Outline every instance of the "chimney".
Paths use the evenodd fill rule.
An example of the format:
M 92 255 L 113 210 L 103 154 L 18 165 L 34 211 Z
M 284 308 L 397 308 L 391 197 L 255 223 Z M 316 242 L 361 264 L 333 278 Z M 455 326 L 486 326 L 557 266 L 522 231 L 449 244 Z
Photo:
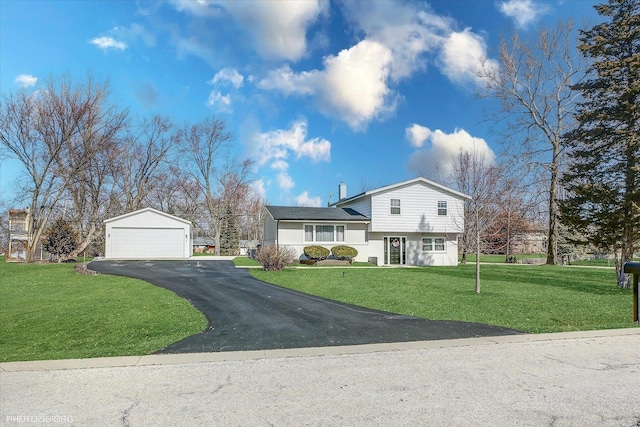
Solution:
M 345 183 L 343 182 L 342 181 L 339 185 L 339 199 L 340 201 L 347 198 L 347 188 Z

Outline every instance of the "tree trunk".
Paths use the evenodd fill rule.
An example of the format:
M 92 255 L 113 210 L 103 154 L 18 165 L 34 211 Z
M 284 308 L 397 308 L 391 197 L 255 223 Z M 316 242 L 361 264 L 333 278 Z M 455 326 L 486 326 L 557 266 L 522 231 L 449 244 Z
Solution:
M 553 153 L 553 158 L 550 166 L 551 178 L 549 193 L 549 218 L 548 239 L 547 258 L 546 263 L 550 265 L 558 265 L 558 238 L 559 216 L 558 190 L 559 180 L 559 142 L 554 146 Z
M 221 234 L 220 227 L 218 226 L 216 226 L 215 231 L 215 254 L 216 256 L 220 256 L 220 246 Z
M 475 291 L 478 295 L 480 292 L 480 257 L 481 253 L 480 232 L 480 228 L 476 225 L 476 252 L 475 275 Z M 479 216 L 477 208 L 476 211 L 476 224 L 480 223 L 479 222 Z
M 72 258 L 77 258 L 79 255 L 81 253 L 89 247 L 93 241 L 94 241 L 102 234 L 102 230 L 97 227 L 92 223 L 89 228 L 85 237 L 80 243 L 76 249 L 69 255 Z

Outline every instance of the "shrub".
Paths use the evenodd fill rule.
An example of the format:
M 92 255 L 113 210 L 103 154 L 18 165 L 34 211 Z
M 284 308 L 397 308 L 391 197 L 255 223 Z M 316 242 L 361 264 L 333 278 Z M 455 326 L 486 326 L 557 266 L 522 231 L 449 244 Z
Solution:
M 280 271 L 285 267 L 292 264 L 296 259 L 296 252 L 291 248 L 282 246 L 270 245 L 268 246 L 262 246 L 255 254 L 254 259 L 260 263 L 265 271 Z
M 343 245 L 338 245 L 340 246 L 335 246 L 331 249 L 331 253 L 335 259 L 340 259 L 352 261 L 350 260 L 354 259 L 358 255 L 358 251 L 354 248 L 349 246 Z
M 303 249 L 304 254 L 308 259 L 317 260 L 321 260 L 325 259 L 329 256 L 330 252 L 329 250 L 321 246 L 308 246 Z
M 73 228 L 71 223 L 59 217 L 46 231 L 47 238 L 43 243 L 43 249 L 55 256 L 56 260 L 60 262 L 68 258 L 71 253 L 76 249 L 78 237 L 77 233 Z

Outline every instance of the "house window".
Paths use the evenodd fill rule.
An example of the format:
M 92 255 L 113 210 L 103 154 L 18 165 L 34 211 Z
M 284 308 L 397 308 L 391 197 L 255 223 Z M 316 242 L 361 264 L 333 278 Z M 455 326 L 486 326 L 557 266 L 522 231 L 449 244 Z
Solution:
M 314 241 L 313 240 L 313 229 L 314 229 L 313 225 L 306 225 L 304 226 L 305 232 L 305 241 L 310 242 Z
M 447 201 L 438 201 L 438 215 L 441 216 L 446 216 L 447 214 Z
M 445 251 L 445 238 L 422 238 L 422 252 L 441 252 Z
M 334 241 L 334 226 L 328 225 L 316 225 L 316 242 L 330 242 Z
M 304 242 L 345 242 L 345 232 L 346 228 L 345 225 L 313 225 L 309 224 L 304 226 Z
M 401 213 L 401 208 L 400 199 L 390 199 L 390 214 L 393 215 L 400 215 Z

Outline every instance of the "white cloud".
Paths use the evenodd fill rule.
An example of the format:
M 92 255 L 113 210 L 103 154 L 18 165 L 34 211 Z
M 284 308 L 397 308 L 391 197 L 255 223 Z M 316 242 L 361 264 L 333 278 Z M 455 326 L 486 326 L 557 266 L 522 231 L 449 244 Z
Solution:
M 214 90 L 210 93 L 205 105 L 218 111 L 222 113 L 232 113 L 232 103 L 230 95 L 223 95 L 219 92 Z
M 252 35 L 258 53 L 265 58 L 290 60 L 295 61 L 305 56 L 307 48 L 306 30 L 312 24 L 323 14 L 328 11 L 328 2 L 320 0 L 309 0 L 307 1 L 253 1 L 219 2 L 219 4 L 228 9 L 244 29 Z
M 307 140 L 307 122 L 304 120 L 298 120 L 292 124 L 291 128 L 287 130 L 281 129 L 264 133 L 255 133 L 253 140 L 256 145 L 257 159 L 257 165 L 261 166 L 269 162 L 284 161 L 288 158 L 289 154 L 293 153 L 297 159 L 304 157 L 310 158 L 313 162 L 322 161 L 330 161 L 331 143 L 327 140 L 320 138 L 314 138 Z M 275 163 L 279 166 L 275 168 L 282 170 L 282 163 Z
M 235 89 L 239 89 L 243 84 L 244 78 L 236 69 L 230 68 L 223 68 L 210 80 L 206 83 L 213 85 L 215 88 L 209 95 L 208 99 L 205 103 L 206 106 L 213 108 L 222 113 L 232 113 L 232 93 L 223 94 L 218 88 L 231 85 Z
M 156 45 L 156 36 L 141 25 L 133 22 L 130 27 L 121 26 L 117 26 L 108 32 L 114 39 L 125 40 L 131 43 L 135 43 L 138 39 L 142 40 L 145 45 L 152 47 Z
M 487 49 L 483 38 L 471 31 L 468 28 L 461 32 L 455 32 L 451 33 L 445 42 L 441 51 L 439 67 L 446 76 L 453 82 L 461 85 L 465 85 L 471 83 L 475 85 L 481 86 L 484 80 L 482 76 L 487 72 L 497 69 L 498 65 L 496 61 L 487 58 Z
M 222 12 L 221 8 L 216 5 L 217 2 L 206 0 L 170 0 L 170 1 L 178 11 L 185 12 L 189 13 L 196 16 L 221 16 Z
M 224 68 L 214 75 L 214 77 L 207 83 L 215 85 L 219 84 L 223 85 L 230 84 L 237 89 L 243 86 L 244 77 L 235 69 L 231 68 Z
M 278 184 L 280 189 L 287 191 L 291 189 L 295 186 L 295 183 L 291 177 L 286 172 L 282 172 L 278 174 L 277 178 Z
M 408 169 L 412 172 L 429 176 L 451 177 L 453 172 L 453 166 L 461 152 L 467 152 L 476 154 L 483 157 L 488 164 L 492 164 L 495 160 L 495 154 L 484 139 L 472 136 L 466 131 L 462 129 L 457 129 L 452 133 L 448 134 L 439 129 L 432 131 L 428 128 L 421 126 L 428 135 L 426 139 L 430 144 L 412 153 L 408 162 Z
M 122 50 L 120 51 L 126 50 L 128 46 L 123 42 L 118 41 L 111 37 L 104 36 L 102 37 L 98 37 L 91 40 L 88 42 L 95 45 L 101 49 L 106 51 L 111 49 L 116 50 Z
M 294 179 L 288 173 L 290 156 L 295 156 L 295 159 L 308 158 L 314 162 L 330 160 L 331 143 L 325 139 L 319 138 L 307 139 L 307 124 L 305 120 L 298 120 L 292 124 L 291 129 L 281 129 L 264 133 L 255 133 L 253 137 L 254 151 L 256 158 L 256 167 L 260 167 L 268 164 L 272 170 L 277 171 L 276 180 L 279 188 L 288 193 L 295 185 Z M 306 197 L 304 204 L 310 206 L 321 203 L 320 198 L 312 198 Z
M 368 40 L 364 40 L 349 49 L 342 50 L 337 56 L 329 56 L 324 59 L 325 70 L 317 70 L 295 73 L 287 66 L 272 71 L 259 84 L 259 88 L 277 90 L 285 94 L 313 95 L 321 111 L 326 115 L 346 121 L 353 130 L 362 129 L 371 120 L 395 109 L 394 99 L 387 85 L 392 57 L 391 52 L 382 44 Z
M 307 191 L 305 191 L 299 195 L 295 197 L 295 206 L 314 207 L 321 207 L 322 201 L 320 197 L 310 197 Z
M 323 114 L 344 121 L 355 131 L 362 130 L 374 119 L 382 120 L 395 110 L 399 96 L 394 89 L 397 83 L 425 69 L 429 57 L 440 57 L 440 69 L 452 82 L 462 85 L 484 83 L 477 75 L 486 57 L 486 47 L 483 38 L 469 29 L 459 32 L 455 32 L 455 22 L 451 19 L 437 15 L 427 5 L 394 1 L 355 1 L 340 3 L 345 16 L 364 37 L 353 46 L 338 53 L 324 57 L 324 68 L 304 71 L 293 71 L 288 64 L 272 71 L 258 83 L 258 87 L 268 90 L 276 90 L 286 95 L 311 96 Z M 487 61 L 488 66 L 493 67 L 495 62 Z
M 276 160 L 271 163 L 270 167 L 275 170 L 284 171 L 285 171 L 289 168 L 289 164 L 285 161 L 283 160 Z
M 412 146 L 417 148 L 422 147 L 424 143 L 431 134 L 432 132 L 429 128 L 422 126 L 418 124 L 413 124 L 412 126 L 405 129 L 405 134 L 407 138 L 410 142 Z
M 516 27 L 523 29 L 538 20 L 540 16 L 549 10 L 548 6 L 546 5 L 536 3 L 531 0 L 509 0 L 498 3 L 498 8 L 501 13 L 514 20 Z
M 330 57 L 325 60 L 326 71 L 320 100 L 323 111 L 328 114 L 333 114 L 340 117 L 348 123 L 352 129 L 359 129 L 366 125 L 372 118 L 377 117 L 389 110 L 395 109 L 395 105 L 390 100 L 390 90 L 387 85 L 392 57 L 388 48 L 379 43 L 367 40 L 363 40 L 352 48 L 342 51 L 335 57 Z
M 256 196 L 262 200 L 266 200 L 266 195 L 265 184 L 263 179 L 258 179 L 251 182 L 250 186 L 253 192 Z
M 307 29 L 322 15 L 328 13 L 328 2 L 321 0 L 293 1 L 254 1 L 184 0 L 171 0 L 175 8 L 180 11 L 189 13 L 195 16 L 206 18 L 219 18 L 224 19 L 230 14 L 242 28 L 243 32 L 250 35 L 256 50 L 263 58 L 297 61 L 307 54 Z
M 428 5 L 395 1 L 378 1 L 372 2 L 354 1 L 342 3 L 345 16 L 365 34 L 366 38 L 380 43 L 387 47 L 392 53 L 391 76 L 396 81 L 410 76 L 418 70 L 422 70 L 425 66 L 425 54 L 437 50 L 441 44 L 442 40 L 455 24 L 451 19 L 435 14 Z
M 14 80 L 14 83 L 18 84 L 20 87 L 25 88 L 31 87 L 36 85 L 38 78 L 34 76 L 25 74 L 20 74 L 22 75 L 18 75 Z
M 266 77 L 258 82 L 258 88 L 269 90 L 276 90 L 286 95 L 296 94 L 299 95 L 312 95 L 319 91 L 321 87 L 322 73 L 317 70 L 295 73 L 289 65 L 285 65 L 269 72 Z

